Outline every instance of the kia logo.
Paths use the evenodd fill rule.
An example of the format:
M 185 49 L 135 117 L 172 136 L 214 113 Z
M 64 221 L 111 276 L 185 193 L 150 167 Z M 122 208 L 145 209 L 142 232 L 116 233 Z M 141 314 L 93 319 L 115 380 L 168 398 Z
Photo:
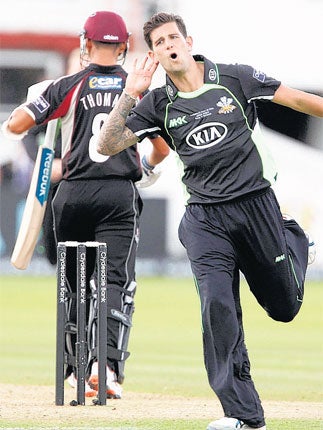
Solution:
M 190 132 L 186 138 L 186 143 L 191 147 L 197 149 L 202 149 L 214 146 L 220 142 L 226 137 L 228 129 L 226 125 L 221 123 L 215 122 L 210 123 L 202 124 Z

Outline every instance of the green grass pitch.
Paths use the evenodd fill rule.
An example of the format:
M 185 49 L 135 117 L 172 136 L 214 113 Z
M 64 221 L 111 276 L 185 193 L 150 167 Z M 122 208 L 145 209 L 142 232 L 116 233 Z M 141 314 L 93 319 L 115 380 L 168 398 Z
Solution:
M 126 364 L 126 380 L 123 389 L 135 392 L 146 392 L 197 397 L 213 397 L 207 382 L 202 356 L 201 327 L 198 299 L 192 279 L 160 278 L 139 278 L 135 302 L 136 306 L 129 347 L 131 355 Z M 299 314 L 293 322 L 286 324 L 272 321 L 255 301 L 246 284 L 242 282 L 241 293 L 246 341 L 251 361 L 253 378 L 262 399 L 271 400 L 322 402 L 322 365 L 323 361 L 322 328 L 323 282 L 308 282 L 303 306 Z M 0 368 L 6 370 L 1 372 L 0 383 L 17 383 L 17 369 L 19 369 L 19 385 L 53 385 L 55 374 L 56 286 L 55 277 L 3 276 L 0 280 Z M 165 421 L 157 424 L 152 421 L 137 422 L 135 428 L 164 430 L 205 429 L 205 422 L 172 421 L 171 425 Z M 322 428 L 318 422 L 297 420 L 268 420 L 267 429 L 299 430 Z M 119 423 L 115 430 L 123 430 Z

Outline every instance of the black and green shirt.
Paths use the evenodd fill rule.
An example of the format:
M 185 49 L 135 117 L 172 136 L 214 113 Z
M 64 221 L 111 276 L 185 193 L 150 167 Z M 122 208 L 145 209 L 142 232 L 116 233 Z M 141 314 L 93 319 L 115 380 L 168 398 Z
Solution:
M 273 161 L 261 139 L 255 103 L 257 99 L 271 100 L 280 84 L 280 82 L 249 66 L 238 64 L 216 64 L 199 55 L 194 57 L 196 61 L 204 62 L 204 84 L 200 89 L 193 92 L 180 92 L 167 76 L 165 86 L 151 90 L 133 110 L 125 125 L 134 132 L 141 140 L 153 133 L 158 133 L 165 139 L 170 147 L 177 152 L 183 165 L 183 175 L 182 179 L 188 194 L 188 203 L 216 203 L 232 200 L 268 188 L 275 181 L 276 173 Z

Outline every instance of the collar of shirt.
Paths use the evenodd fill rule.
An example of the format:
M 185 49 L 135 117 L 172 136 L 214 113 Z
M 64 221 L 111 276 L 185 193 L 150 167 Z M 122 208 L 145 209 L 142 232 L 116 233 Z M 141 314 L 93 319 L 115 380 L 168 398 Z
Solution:
M 198 62 L 204 62 L 204 83 L 208 83 L 219 84 L 219 75 L 217 65 L 212 62 L 206 58 L 202 55 L 194 55 L 193 58 Z M 177 96 L 178 90 L 170 78 L 166 74 L 166 92 L 170 100 L 173 101 L 175 100 Z

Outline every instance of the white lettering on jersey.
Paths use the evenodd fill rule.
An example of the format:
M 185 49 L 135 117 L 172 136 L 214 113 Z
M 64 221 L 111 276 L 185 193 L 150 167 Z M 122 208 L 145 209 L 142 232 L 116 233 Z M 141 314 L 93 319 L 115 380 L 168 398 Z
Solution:
M 85 109 L 86 110 L 88 110 L 93 107 L 113 107 L 117 102 L 119 98 L 119 94 L 116 94 L 113 98 L 111 93 L 102 92 L 98 92 L 94 94 L 88 94 L 84 97 L 81 98 L 80 101 Z
M 98 136 L 102 125 L 108 115 L 107 113 L 100 113 L 95 116 L 92 123 L 92 136 L 89 142 L 89 155 L 90 159 L 94 162 L 100 163 L 104 162 L 109 159 L 109 156 L 103 155 L 98 153 L 97 150 L 97 146 Z

